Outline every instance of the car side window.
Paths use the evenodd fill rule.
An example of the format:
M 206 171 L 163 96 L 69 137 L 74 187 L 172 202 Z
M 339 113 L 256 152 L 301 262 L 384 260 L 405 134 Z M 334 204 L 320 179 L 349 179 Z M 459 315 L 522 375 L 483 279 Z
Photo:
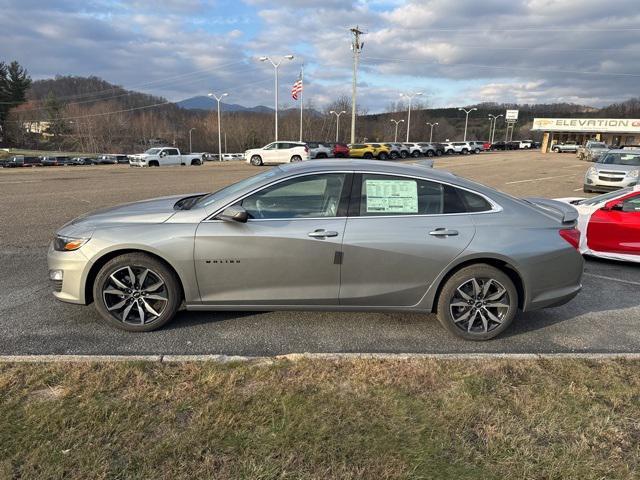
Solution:
M 627 199 L 623 201 L 622 210 L 623 212 L 627 212 L 636 213 L 640 212 L 640 195 L 638 195 Z
M 263 150 L 270 150 L 278 148 L 276 143 L 271 143 L 273 144 L 269 144 L 264 147 Z
M 279 150 L 288 149 L 292 148 L 292 145 L 288 143 L 283 142 L 279 142 L 277 147 Z
M 479 195 L 466 190 L 449 187 L 456 192 L 461 199 L 464 205 L 464 211 L 476 213 L 480 212 L 491 211 L 494 207 L 485 198 Z
M 300 218 L 333 217 L 337 216 L 340 203 L 345 185 L 346 174 L 340 173 L 310 175 L 287 180 L 267 187 L 242 200 L 241 204 L 251 219 L 281 219 Z

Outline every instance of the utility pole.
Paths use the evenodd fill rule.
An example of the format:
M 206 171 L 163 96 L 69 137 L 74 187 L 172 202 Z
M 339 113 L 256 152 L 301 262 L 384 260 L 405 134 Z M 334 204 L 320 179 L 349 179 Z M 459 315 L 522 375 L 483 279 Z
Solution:
M 194 127 L 189 130 L 189 152 L 191 155 L 192 151 L 192 131 L 197 129 Z
M 352 107 L 351 130 L 351 144 L 355 144 L 355 136 L 356 114 L 357 108 L 356 104 L 357 82 L 357 72 L 360 52 L 361 53 L 364 43 L 360 41 L 360 37 L 363 33 L 357 26 L 350 29 L 351 33 L 353 34 L 353 38 L 351 46 L 353 53 L 353 69 L 352 92 Z
M 399 123 L 404 123 L 404 121 L 403 119 L 399 120 L 392 119 L 389 121 L 395 124 L 395 125 L 394 143 L 397 142 L 398 127 Z

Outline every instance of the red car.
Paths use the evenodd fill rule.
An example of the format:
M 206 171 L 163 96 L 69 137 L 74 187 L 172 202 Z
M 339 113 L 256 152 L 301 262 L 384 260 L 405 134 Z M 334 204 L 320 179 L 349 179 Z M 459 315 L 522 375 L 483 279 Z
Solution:
M 572 204 L 579 211 L 578 228 L 581 233 L 580 244 L 579 246 L 581 253 L 604 258 L 636 262 L 640 263 L 640 186 L 627 188 L 588 199 L 561 199 Z
M 488 151 L 492 149 L 491 148 L 492 144 L 489 142 L 483 142 L 483 144 L 482 146 L 484 151 Z
M 349 149 L 347 145 L 346 144 L 338 143 L 330 143 L 326 145 L 329 146 L 333 149 L 332 150 L 333 156 L 337 158 L 348 158 L 349 156 Z

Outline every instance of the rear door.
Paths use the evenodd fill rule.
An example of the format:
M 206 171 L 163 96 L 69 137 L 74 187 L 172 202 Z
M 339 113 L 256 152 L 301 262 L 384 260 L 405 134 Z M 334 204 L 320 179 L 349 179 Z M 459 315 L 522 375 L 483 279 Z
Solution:
M 370 173 L 354 175 L 354 184 L 343 244 L 343 261 L 340 292 L 340 303 L 344 305 L 375 306 L 411 306 L 417 304 L 442 270 L 468 246 L 475 233 L 475 228 L 454 188 L 443 184 L 418 178 Z
M 626 254 L 640 254 L 640 193 L 633 193 L 619 201 L 619 206 L 604 210 L 598 210 L 592 215 L 587 228 L 587 243 L 589 248 L 596 251 Z

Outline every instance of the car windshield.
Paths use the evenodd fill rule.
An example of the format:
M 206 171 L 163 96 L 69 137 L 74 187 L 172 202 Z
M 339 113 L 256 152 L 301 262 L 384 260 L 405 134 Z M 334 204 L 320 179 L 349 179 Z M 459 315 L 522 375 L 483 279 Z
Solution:
M 605 164 L 609 164 L 631 166 L 640 166 L 640 153 L 610 153 L 598 161 L 598 163 Z
M 629 187 L 600 195 L 587 199 L 582 200 L 576 203 L 579 205 L 584 205 L 591 206 L 614 199 L 614 198 L 621 197 L 627 194 L 632 192 L 633 188 Z
M 590 147 L 593 148 L 607 148 L 605 143 L 592 142 L 591 144 L 590 142 Z
M 279 167 L 274 168 L 266 171 L 245 179 L 204 196 L 194 203 L 194 206 L 205 207 L 226 196 L 234 194 L 255 183 L 259 183 L 266 179 L 273 177 L 279 174 L 281 171 Z
M 145 151 L 145 154 L 152 155 L 158 154 L 159 153 L 161 149 L 159 148 L 152 148 Z

